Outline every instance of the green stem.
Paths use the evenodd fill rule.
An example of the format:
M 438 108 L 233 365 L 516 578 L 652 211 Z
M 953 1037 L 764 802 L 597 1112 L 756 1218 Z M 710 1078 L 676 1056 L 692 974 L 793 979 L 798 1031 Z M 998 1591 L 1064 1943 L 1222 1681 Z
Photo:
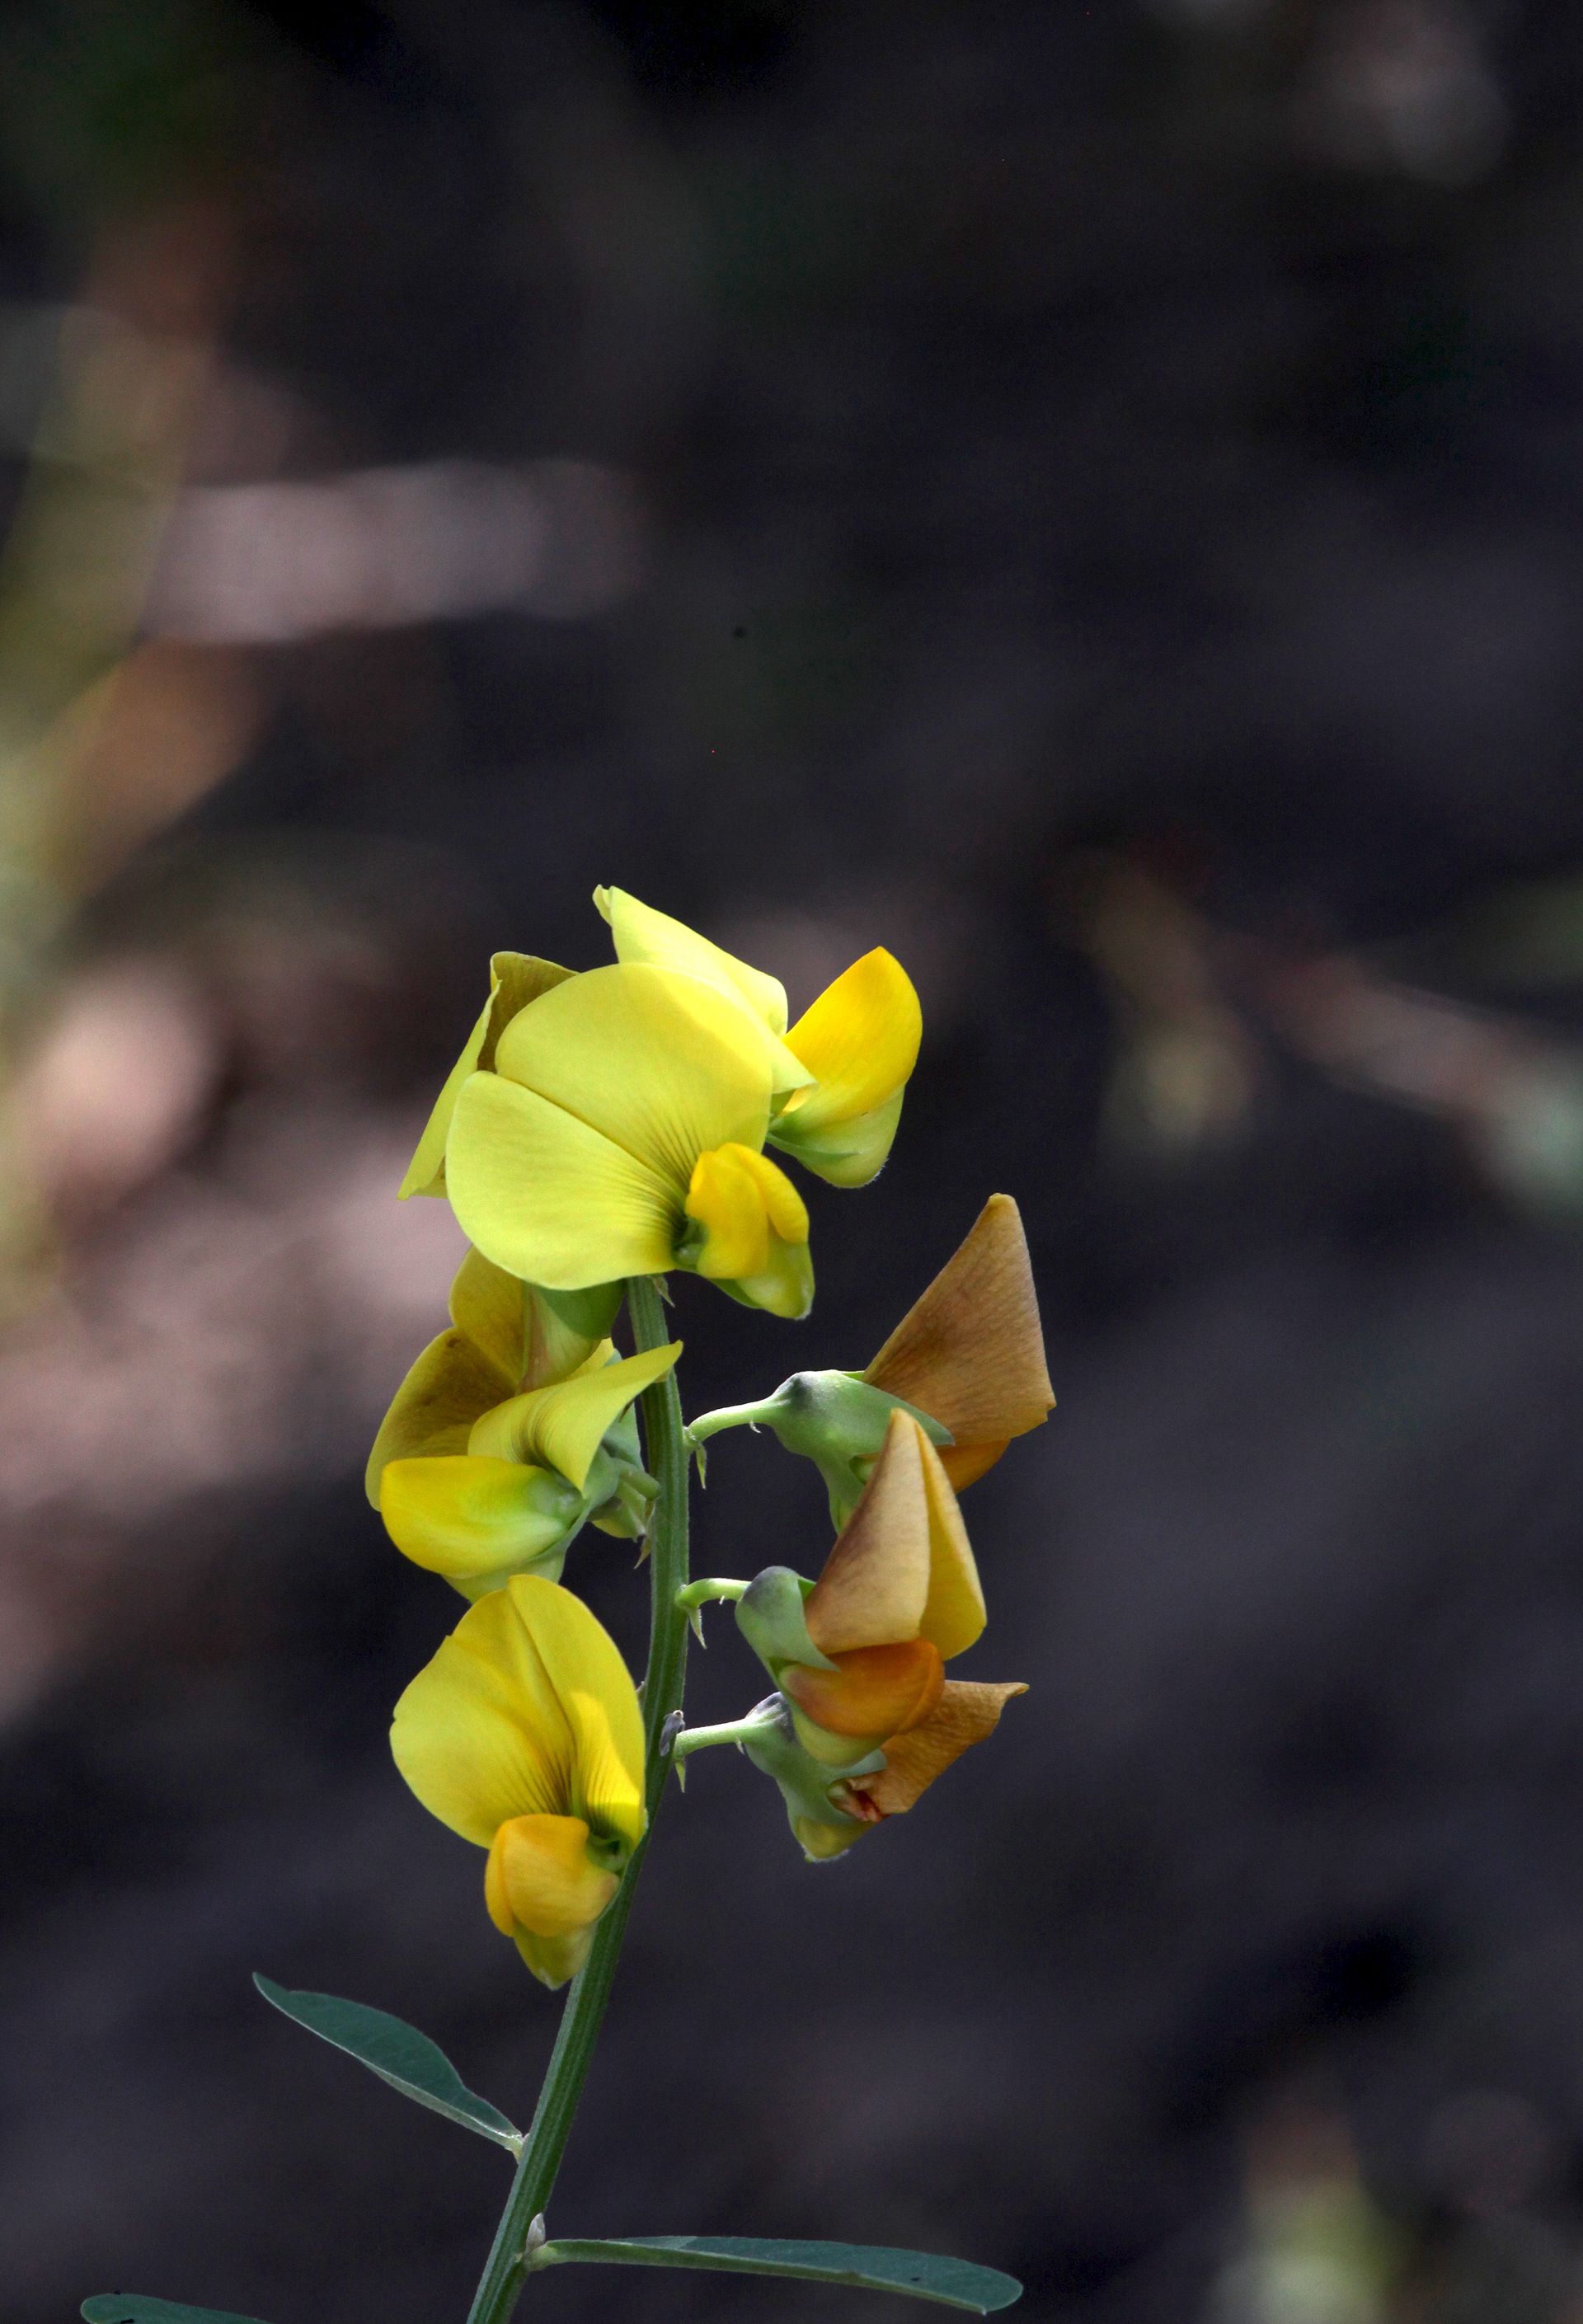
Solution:
M 742 1743 L 772 1732 L 780 1734 L 782 1723 L 780 1716 L 765 1712 L 762 1707 L 736 1720 L 707 1727 L 682 1728 L 675 1736 L 671 1747 L 672 1756 L 680 1764 L 697 1750 L 729 1743 Z
M 687 1434 L 690 1444 L 697 1445 L 727 1430 L 745 1425 L 755 1428 L 761 1425 L 773 1425 L 775 1420 L 782 1416 L 784 1408 L 773 1397 L 758 1402 L 720 1408 L 699 1417 L 688 1425 Z
M 593 2056 L 647 1843 L 647 1834 L 634 1853 L 616 1896 L 598 1923 L 587 1963 L 571 1985 L 536 2108 L 467 2324 L 504 2324 L 514 2308 L 526 2273 L 526 2246 L 532 2224 L 548 2204 Z M 645 1391 L 642 1400 L 647 1462 L 661 1485 L 650 1525 L 652 1604 L 650 1651 L 643 1694 L 646 1800 L 651 1824 L 671 1764 L 661 1748 L 666 1720 L 681 1706 L 688 1637 L 687 1616 L 675 1601 L 688 1577 L 688 1467 L 679 1393 L 672 1375 Z M 669 1336 L 658 1286 L 651 1277 L 630 1279 L 625 1292 L 637 1353 L 666 1344 Z

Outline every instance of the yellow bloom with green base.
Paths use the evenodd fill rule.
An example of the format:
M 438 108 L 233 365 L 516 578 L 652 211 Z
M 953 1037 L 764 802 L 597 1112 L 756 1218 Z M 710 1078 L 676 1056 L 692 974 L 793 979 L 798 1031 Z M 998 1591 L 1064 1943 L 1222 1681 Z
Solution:
M 645 1828 L 643 1720 L 632 1681 L 615 1643 L 581 1601 L 552 1582 L 523 1575 L 475 1604 L 399 1700 L 392 1727 L 392 1748 L 400 1771 L 423 1806 L 461 1837 L 487 1850 L 484 1894 L 491 1919 L 515 1944 L 533 1975 L 551 1989 L 566 1983 L 586 1960 L 598 1920 L 616 1895 L 623 1872 Z
M 813 1297 L 806 1208 L 788 1179 L 764 1154 L 776 1077 L 765 1042 L 745 1010 L 698 978 L 658 967 L 615 965 L 575 976 L 519 955 L 495 955 L 493 995 L 426 1128 L 403 1191 L 447 1194 L 468 1239 L 501 1269 L 555 1294 L 686 1267 L 749 1304 L 792 1318 L 806 1314 Z
M 680 1343 L 621 1360 L 605 1333 L 614 1318 L 619 1286 L 558 1296 L 510 1277 L 475 1251 L 467 1254 L 451 1289 L 452 1327 L 430 1343 L 410 1370 L 382 1425 L 366 1468 L 366 1492 L 401 1552 L 474 1600 L 523 1571 L 559 1580 L 569 1545 L 586 1522 L 625 1538 L 642 1539 L 656 1486 L 642 1466 L 632 1408 L 637 1396 L 672 1369 Z

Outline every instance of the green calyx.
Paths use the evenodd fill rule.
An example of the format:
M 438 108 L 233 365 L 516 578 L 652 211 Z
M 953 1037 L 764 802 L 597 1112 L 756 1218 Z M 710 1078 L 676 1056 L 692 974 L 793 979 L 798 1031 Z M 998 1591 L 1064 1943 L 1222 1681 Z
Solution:
M 912 1416 L 934 1445 L 949 1445 L 953 1440 L 949 1431 L 922 1409 L 871 1385 L 856 1373 L 830 1370 L 795 1373 L 760 1403 L 721 1408 L 691 1423 L 687 1435 L 695 1452 L 712 1435 L 739 1425 L 769 1427 L 787 1451 L 812 1460 L 823 1477 L 829 1493 L 833 1520 L 839 1527 L 860 1497 L 868 1467 L 883 1447 L 891 1415 L 898 1409 Z
M 786 1566 L 773 1566 L 758 1573 L 735 1605 L 736 1619 L 741 1634 L 776 1681 L 786 1665 L 792 1663 L 828 1672 L 837 1667 L 817 1648 L 809 1633 L 804 1603 L 812 1586 Z
M 741 1747 L 751 1762 L 777 1784 L 785 1803 L 790 1826 L 810 1861 L 825 1860 L 857 1837 L 865 1828 L 862 1820 L 847 1813 L 829 1797 L 832 1784 L 881 1771 L 886 1764 L 884 1753 L 876 1748 L 840 1766 L 818 1763 L 798 1739 L 786 1700 L 778 1694 L 769 1698 L 754 1712 L 754 1732 L 741 1738 Z M 808 1828 L 830 1833 L 830 1846 L 809 1846 Z

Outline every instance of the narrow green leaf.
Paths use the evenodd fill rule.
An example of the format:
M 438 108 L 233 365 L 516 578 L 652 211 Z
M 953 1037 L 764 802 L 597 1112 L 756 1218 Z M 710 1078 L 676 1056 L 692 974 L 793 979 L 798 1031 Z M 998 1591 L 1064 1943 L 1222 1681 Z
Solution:
M 895 2292 L 983 2314 L 1007 2308 L 1021 2296 L 1022 2285 L 1008 2274 L 959 2260 L 911 2250 L 831 2242 L 730 2237 L 662 2236 L 599 2240 L 555 2240 L 542 2246 L 533 2264 L 543 2265 L 563 2262 L 594 2262 L 734 2272 L 845 2284 Z
M 284 1988 L 256 1972 L 254 1980 L 262 1996 L 279 2010 L 322 2039 L 358 2060 L 399 2092 L 516 2153 L 522 2137 L 509 2119 L 482 2098 L 468 2089 L 438 2044 L 392 2014 L 333 1996 Z
M 97 2294 L 81 2302 L 80 2313 L 88 2324 L 258 2324 L 258 2319 L 138 2294 Z

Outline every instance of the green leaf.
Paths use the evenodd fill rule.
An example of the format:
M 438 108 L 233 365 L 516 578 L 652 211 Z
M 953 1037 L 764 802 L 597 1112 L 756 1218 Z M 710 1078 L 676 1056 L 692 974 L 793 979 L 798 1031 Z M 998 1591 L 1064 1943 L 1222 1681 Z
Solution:
M 88 2324 L 259 2324 L 257 2319 L 139 2294 L 97 2294 L 81 2302 L 80 2313 Z
M 516 2153 L 522 2137 L 510 2120 L 482 2098 L 468 2089 L 438 2045 L 393 2015 L 333 1996 L 284 1988 L 256 1972 L 253 1980 L 263 1997 L 279 2010 L 322 2039 L 356 2058 L 399 2092 Z
M 1021 2296 L 1022 2284 L 1005 2273 L 956 2259 L 904 2249 L 831 2242 L 730 2237 L 660 2236 L 600 2240 L 560 2240 L 545 2244 L 536 2255 L 534 2265 L 581 2261 L 711 2270 L 803 2279 L 896 2292 L 984 2314 L 1006 2308 Z

